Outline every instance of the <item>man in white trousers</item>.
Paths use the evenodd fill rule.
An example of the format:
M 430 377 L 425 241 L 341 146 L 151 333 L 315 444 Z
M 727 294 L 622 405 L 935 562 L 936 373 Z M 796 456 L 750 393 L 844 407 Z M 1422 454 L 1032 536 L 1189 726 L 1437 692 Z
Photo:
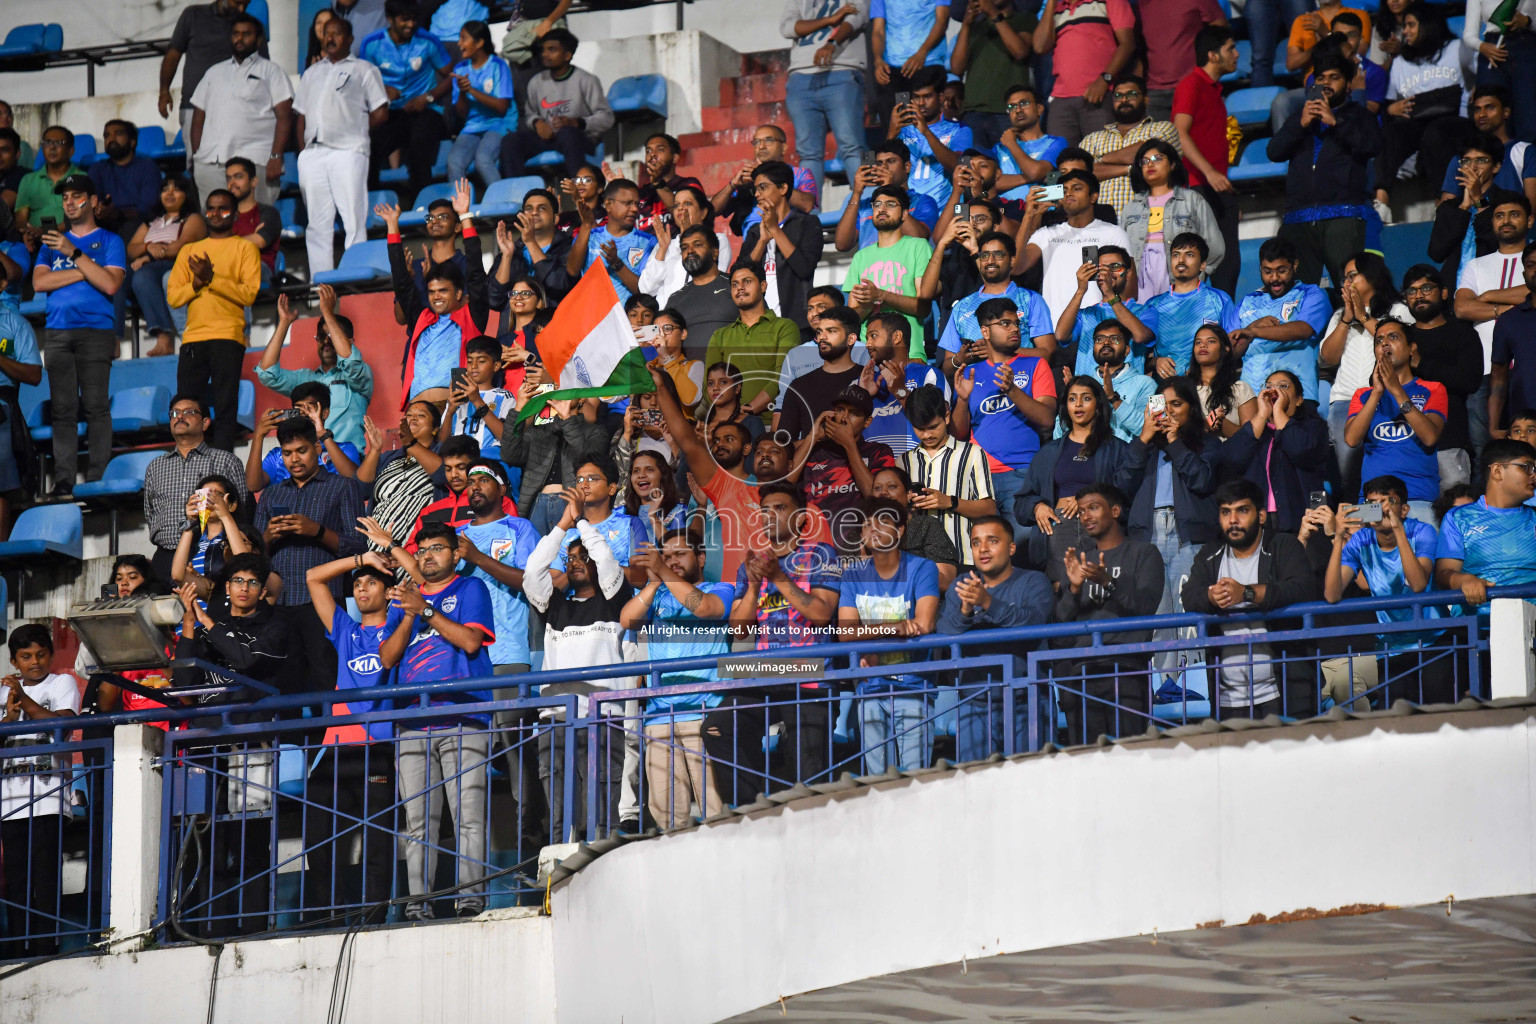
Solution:
M 334 268 L 334 224 L 339 211 L 344 227 L 347 248 L 366 241 L 367 179 L 370 152 L 369 129 L 387 119 L 388 97 L 378 67 L 350 55 L 352 32 L 349 22 L 339 17 L 327 22 L 323 37 L 323 57 L 302 75 L 293 105 L 302 146 L 298 161 L 300 187 L 309 215 L 306 237 L 310 276 Z
M 235 156 L 250 159 L 259 169 L 254 182 L 255 201 L 268 205 L 275 203 L 283 169 L 283 155 L 291 129 L 293 90 L 284 70 L 257 52 L 262 39 L 262 25 L 253 15 L 239 14 L 230 21 L 232 58 L 208 69 L 192 97 L 193 118 L 190 138 L 193 178 L 204 200 L 213 191 L 226 188 L 226 162 Z

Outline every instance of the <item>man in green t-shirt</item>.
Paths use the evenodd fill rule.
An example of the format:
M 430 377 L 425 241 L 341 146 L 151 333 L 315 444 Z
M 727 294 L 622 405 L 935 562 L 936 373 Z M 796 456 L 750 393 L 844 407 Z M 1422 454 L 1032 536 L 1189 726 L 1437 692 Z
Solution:
M 1012 0 L 971 0 L 952 51 L 950 66 L 955 74 L 964 76 L 965 86 L 962 123 L 972 130 L 975 148 L 989 153 L 1011 125 L 1006 110 L 1006 93 L 1011 86 L 1029 81 L 1028 59 L 1031 53 L 1033 32 L 1039 20 L 1034 12 L 1017 10 Z
M 62 200 L 54 191 L 56 184 L 71 174 L 85 174 L 82 170 L 73 164 L 74 136 L 70 130 L 61 126 L 52 126 L 45 130 L 42 141 L 44 161 L 43 167 L 24 176 L 18 186 L 15 209 L 17 226 L 40 234 L 42 218 L 51 217 L 59 224 L 64 223 Z
M 854 256 L 843 285 L 851 306 L 863 321 L 878 310 L 893 310 L 905 315 L 911 328 L 909 356 L 915 359 L 926 359 L 925 337 L 920 318 L 925 315 L 927 303 L 917 297 L 918 286 L 933 251 L 927 239 L 903 234 L 901 227 L 911 199 L 907 190 L 899 185 L 881 185 L 874 190 L 871 201 L 871 221 L 877 232 L 876 244 L 859 249 Z

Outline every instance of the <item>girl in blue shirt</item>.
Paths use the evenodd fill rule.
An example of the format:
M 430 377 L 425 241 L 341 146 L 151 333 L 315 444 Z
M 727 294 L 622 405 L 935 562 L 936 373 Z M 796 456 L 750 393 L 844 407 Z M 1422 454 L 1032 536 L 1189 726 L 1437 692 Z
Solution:
M 508 64 L 495 54 L 488 26 L 482 21 L 472 20 L 464 23 L 459 33 L 459 47 L 465 58 L 453 66 L 452 100 L 455 111 L 465 121 L 447 159 L 448 181 L 455 181 L 466 176 L 471 166 L 482 184 L 487 187 L 501 178 L 498 164 L 501 141 L 505 133 L 504 121 L 513 95 L 512 76 Z

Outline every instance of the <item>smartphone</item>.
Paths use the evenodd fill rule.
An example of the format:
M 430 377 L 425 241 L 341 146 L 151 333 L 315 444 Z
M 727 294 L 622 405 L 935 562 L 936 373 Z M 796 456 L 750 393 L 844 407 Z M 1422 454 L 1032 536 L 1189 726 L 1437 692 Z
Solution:
M 40 228 L 45 233 L 52 232 L 57 230 L 57 219 L 51 216 L 47 216 L 40 219 Z
M 912 95 L 911 91 L 899 91 L 894 94 L 895 103 L 898 107 L 906 105 L 910 103 Z
M 640 420 L 643 425 L 661 427 L 665 425 L 665 421 L 663 413 L 658 409 L 645 409 L 640 411 Z
M 283 420 L 304 419 L 308 418 L 304 412 L 296 407 L 293 407 L 284 411 Z
M 1363 523 L 1369 524 L 1380 523 L 1382 519 L 1382 511 L 1380 502 L 1364 502 L 1352 513 L 1352 517 Z
M 535 395 L 547 394 L 555 390 L 555 385 L 552 381 L 539 385 L 534 392 Z
M 1308 509 L 1311 510 L 1326 506 L 1328 503 L 1328 495 L 1326 491 L 1314 491 L 1309 493 L 1308 500 Z
M 1314 82 L 1307 90 L 1305 96 L 1305 101 L 1310 102 L 1315 100 L 1326 99 L 1326 94 L 1322 86 Z
M 1043 187 L 1042 199 L 1045 201 L 1053 201 L 1060 202 L 1064 197 L 1064 186 L 1060 184 L 1048 184 Z
M 1156 394 L 1151 397 L 1148 402 L 1148 412 L 1154 416 L 1166 413 L 1166 397 L 1161 394 Z
M 452 389 L 459 389 L 469 384 L 469 378 L 467 369 L 463 367 L 455 367 L 451 369 L 450 380 Z
M 1053 168 L 1047 175 L 1043 183 L 1048 186 L 1059 184 L 1061 179 L 1062 172 Z
M 291 507 L 286 505 L 274 504 L 271 509 L 270 518 L 275 518 L 290 515 L 292 511 Z
M 1095 245 L 1086 245 L 1081 247 L 1082 262 L 1086 264 L 1090 263 L 1097 264 L 1099 257 L 1099 246 Z
M 655 345 L 659 341 L 660 335 L 660 328 L 654 324 L 649 324 L 634 328 L 634 333 L 637 341 L 643 344 Z

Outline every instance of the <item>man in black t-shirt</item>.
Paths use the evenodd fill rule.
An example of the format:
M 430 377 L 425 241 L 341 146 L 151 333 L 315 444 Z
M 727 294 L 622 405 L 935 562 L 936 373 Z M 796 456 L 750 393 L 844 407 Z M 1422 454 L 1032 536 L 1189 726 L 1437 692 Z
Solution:
M 835 306 L 823 312 L 819 320 L 813 326 L 822 366 L 794 379 L 782 399 L 778 428 L 786 432 L 789 440 L 797 440 L 810 431 L 821 413 L 832 408 L 835 400 L 849 387 L 857 383 L 863 368 L 852 359 L 851 351 L 859 342 L 860 321 L 858 315 L 846 306 Z
M 1442 490 L 1458 484 L 1470 482 L 1472 445 L 1468 426 L 1467 399 L 1481 387 L 1481 341 L 1472 325 L 1466 321 L 1445 315 L 1449 294 L 1438 269 L 1429 264 L 1416 264 L 1404 276 L 1404 297 L 1415 323 L 1408 330 L 1409 341 L 1417 345 L 1419 360 L 1416 371 L 1421 379 L 1439 382 L 1445 387 L 1448 405 L 1446 422 L 1438 443 L 1438 456 Z
M 670 296 L 668 305 L 683 314 L 689 326 L 689 340 L 685 343 L 684 352 L 690 359 L 703 359 L 714 331 L 736 321 L 740 314 L 731 296 L 729 276 L 720 272 L 718 265 L 718 240 L 711 229 L 703 225 L 693 225 L 683 231 L 678 241 L 683 267 L 690 279 Z

